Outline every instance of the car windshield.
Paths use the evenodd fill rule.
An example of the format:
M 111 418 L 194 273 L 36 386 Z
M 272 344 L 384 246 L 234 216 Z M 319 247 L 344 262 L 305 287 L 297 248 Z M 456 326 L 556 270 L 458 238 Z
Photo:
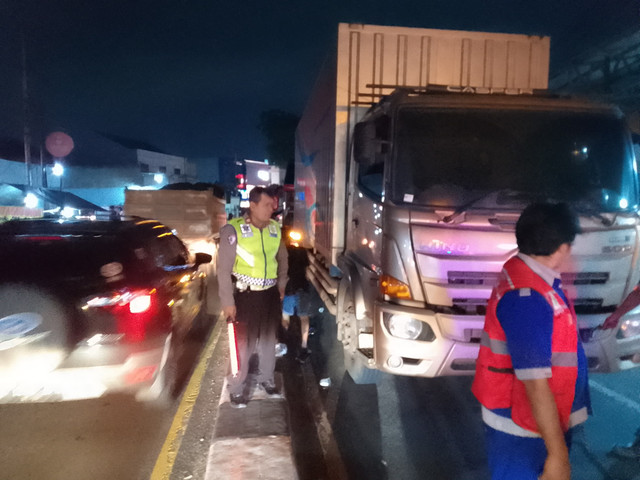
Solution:
M 578 208 L 602 211 L 627 211 L 638 205 L 635 160 L 622 119 L 612 115 L 555 111 L 490 110 L 486 109 L 432 110 L 405 108 L 398 113 L 395 143 L 395 162 L 391 177 L 391 197 L 394 201 L 449 208 L 508 208 L 522 205 L 541 198 L 570 202 Z

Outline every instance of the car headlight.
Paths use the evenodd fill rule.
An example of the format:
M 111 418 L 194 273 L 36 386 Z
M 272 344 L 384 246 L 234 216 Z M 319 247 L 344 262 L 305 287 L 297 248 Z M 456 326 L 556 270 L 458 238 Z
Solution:
M 391 335 L 398 338 L 413 340 L 424 340 L 429 341 L 433 340 L 435 336 L 429 325 L 406 314 L 393 314 L 384 316 L 384 324 Z
M 628 338 L 640 335 L 640 319 L 636 318 L 625 320 L 621 323 L 617 334 L 617 338 L 621 339 Z

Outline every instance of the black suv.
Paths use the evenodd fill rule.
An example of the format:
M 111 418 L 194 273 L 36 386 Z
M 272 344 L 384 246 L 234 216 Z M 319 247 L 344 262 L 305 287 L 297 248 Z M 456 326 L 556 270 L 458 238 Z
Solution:
M 199 253 L 192 257 L 183 243 L 165 226 L 154 220 L 134 218 L 120 221 L 84 221 L 32 220 L 9 221 L 0 225 L 0 402 L 78 399 L 98 397 L 107 392 L 120 391 L 135 393 L 137 398 L 153 400 L 165 397 L 175 386 L 178 353 L 186 335 L 199 322 L 206 322 L 207 277 L 197 267 L 211 261 L 211 255 Z

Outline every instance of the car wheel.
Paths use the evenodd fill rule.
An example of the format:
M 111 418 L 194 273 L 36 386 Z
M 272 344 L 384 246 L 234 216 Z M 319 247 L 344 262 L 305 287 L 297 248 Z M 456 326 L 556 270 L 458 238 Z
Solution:
M 60 301 L 44 289 L 31 285 L 9 283 L 0 285 L 0 398 L 10 392 L 18 380 L 30 379 L 34 380 L 57 368 L 70 351 L 70 327 L 66 311 Z
M 209 332 L 211 326 L 213 321 L 213 316 L 209 314 L 208 309 L 207 292 L 205 288 L 205 290 L 199 313 L 194 320 L 192 328 L 188 335 L 192 338 L 200 339 Z
M 155 381 L 149 388 L 139 392 L 136 395 L 136 400 L 144 402 L 153 407 L 163 409 L 170 407 L 178 396 L 179 368 L 183 346 L 183 342 L 178 340 L 176 335 L 172 334 L 168 342 L 166 356 L 163 361 Z

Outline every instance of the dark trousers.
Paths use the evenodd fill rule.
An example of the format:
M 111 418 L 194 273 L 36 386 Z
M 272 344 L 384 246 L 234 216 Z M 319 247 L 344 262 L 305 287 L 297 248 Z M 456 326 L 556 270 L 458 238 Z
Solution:
M 282 308 L 278 288 L 275 286 L 266 290 L 256 291 L 235 292 L 234 297 L 237 313 L 235 327 L 236 340 L 239 364 L 238 373 L 235 377 L 230 375 L 226 378 L 230 394 L 239 394 L 243 393 L 249 369 L 249 362 L 252 355 L 257 354 L 259 372 L 257 376 L 258 383 L 274 381 L 276 333 L 281 322 L 282 314 Z

